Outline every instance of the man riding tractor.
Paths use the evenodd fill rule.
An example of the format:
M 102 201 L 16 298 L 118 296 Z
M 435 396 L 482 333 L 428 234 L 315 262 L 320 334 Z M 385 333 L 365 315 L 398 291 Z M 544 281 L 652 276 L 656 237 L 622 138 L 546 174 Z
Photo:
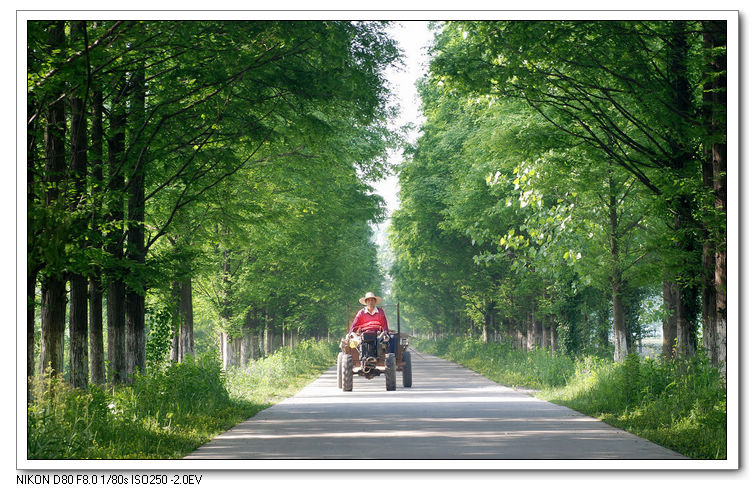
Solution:
M 353 390 L 353 373 L 371 379 L 382 374 L 386 376 L 386 390 L 393 392 L 396 388 L 396 370 L 403 371 L 403 386 L 411 387 L 411 359 L 407 349 L 408 339 L 404 336 L 394 334 L 389 329 L 387 319 L 383 309 L 376 306 L 383 300 L 370 291 L 358 301 L 366 307 L 357 312 L 346 336 L 341 343 L 341 352 L 338 357 L 338 387 L 346 391 Z M 397 345 L 399 339 L 403 340 Z

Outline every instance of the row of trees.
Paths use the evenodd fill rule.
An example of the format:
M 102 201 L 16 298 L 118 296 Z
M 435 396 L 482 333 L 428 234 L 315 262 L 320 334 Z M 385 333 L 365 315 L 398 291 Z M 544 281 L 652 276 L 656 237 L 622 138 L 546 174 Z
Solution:
M 27 176 L 27 373 L 32 377 L 39 369 L 64 373 L 66 331 L 69 339 L 70 381 L 80 388 L 90 382 L 127 382 L 134 371 L 145 369 L 150 325 L 171 324 L 172 358 L 177 361 L 194 352 L 192 293 L 200 290 L 212 307 L 216 324 L 225 343 L 279 324 L 313 334 L 327 327 L 352 292 L 380 282 L 377 260 L 368 223 L 381 219 L 382 203 L 367 183 L 386 170 L 385 149 L 395 141 L 387 125 L 391 113 L 383 70 L 398 60 L 399 53 L 379 22 L 32 21 L 27 23 Z
M 440 333 L 473 333 L 486 339 L 491 328 L 528 346 L 561 347 L 574 352 L 607 348 L 612 327 L 614 358 L 619 361 L 635 348 L 647 323 L 645 302 L 663 296 L 664 354 L 686 357 L 703 347 L 713 362 L 726 369 L 726 25 L 724 21 L 583 22 L 452 22 L 438 26 L 429 75 L 419 83 L 425 117 L 421 136 L 400 168 L 401 207 L 393 216 L 391 239 L 397 255 L 393 271 L 395 292 L 416 324 Z M 702 345 L 696 345 L 701 324 Z

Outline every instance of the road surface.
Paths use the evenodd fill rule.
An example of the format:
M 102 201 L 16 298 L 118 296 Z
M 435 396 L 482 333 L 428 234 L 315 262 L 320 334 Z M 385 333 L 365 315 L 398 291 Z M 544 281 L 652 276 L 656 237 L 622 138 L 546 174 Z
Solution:
M 383 376 L 369 381 L 355 375 L 353 392 L 343 392 L 337 388 L 335 366 L 296 395 L 261 412 L 211 441 L 189 455 L 187 459 L 213 460 L 260 459 L 374 459 L 409 460 L 461 459 L 552 460 L 659 460 L 684 459 L 679 454 L 567 408 L 550 403 L 497 384 L 466 368 L 430 355 L 413 353 L 413 383 L 412 388 L 402 388 L 401 373 L 397 373 L 397 391 L 387 393 Z

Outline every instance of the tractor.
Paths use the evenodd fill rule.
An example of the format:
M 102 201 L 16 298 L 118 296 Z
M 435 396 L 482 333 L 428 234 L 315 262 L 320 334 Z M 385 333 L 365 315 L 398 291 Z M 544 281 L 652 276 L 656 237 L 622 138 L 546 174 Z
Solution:
M 369 380 L 384 375 L 387 391 L 396 391 L 396 374 L 399 370 L 402 374 L 402 383 L 404 387 L 411 387 L 412 383 L 411 355 L 408 349 L 408 335 L 400 333 L 400 321 L 398 313 L 399 306 L 397 303 L 397 333 L 373 333 L 369 332 L 361 333 L 350 332 L 340 343 L 341 351 L 338 355 L 337 366 L 337 378 L 338 388 L 348 392 L 353 391 L 353 375 L 362 376 Z

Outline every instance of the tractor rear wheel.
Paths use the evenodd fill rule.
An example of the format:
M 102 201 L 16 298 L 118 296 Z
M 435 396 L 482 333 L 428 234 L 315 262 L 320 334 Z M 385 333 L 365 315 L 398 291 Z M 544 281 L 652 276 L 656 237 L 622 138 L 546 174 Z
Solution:
M 343 391 L 348 392 L 353 391 L 353 359 L 352 355 L 348 354 L 344 354 L 342 357 L 342 375 L 341 373 L 342 387 Z
M 402 371 L 403 385 L 405 387 L 412 387 L 412 375 L 411 356 L 409 351 L 405 350 L 403 354 L 403 367 Z
M 390 353 L 386 356 L 385 363 L 386 391 L 396 391 L 396 370 L 395 353 Z
M 337 385 L 340 390 L 342 387 L 342 368 L 343 368 L 342 364 L 343 352 L 339 352 L 338 354 L 337 363 Z

